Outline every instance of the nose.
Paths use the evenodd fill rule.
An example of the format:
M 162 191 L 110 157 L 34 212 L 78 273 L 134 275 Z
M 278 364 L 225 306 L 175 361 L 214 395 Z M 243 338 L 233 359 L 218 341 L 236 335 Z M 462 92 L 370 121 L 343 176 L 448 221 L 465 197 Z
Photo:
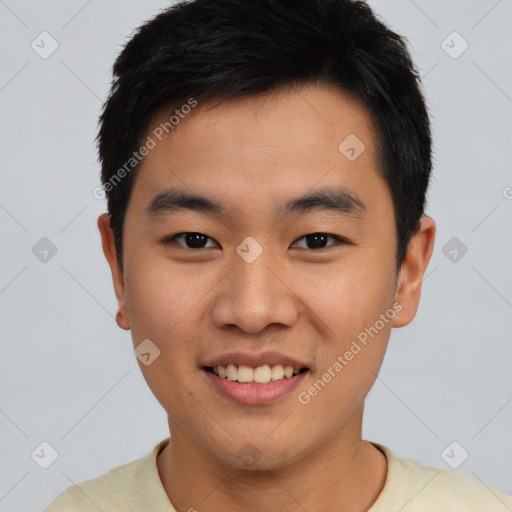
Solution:
M 283 326 L 290 326 L 294 324 L 298 316 L 299 301 L 292 289 L 292 284 L 282 268 L 278 266 L 269 251 L 265 251 L 252 263 L 246 262 L 236 254 L 233 259 L 234 268 L 229 272 L 216 289 L 217 294 L 214 298 L 211 314 L 215 326 L 219 328 L 231 328 L 235 326 L 247 333 L 257 334 L 271 324 L 279 324 Z

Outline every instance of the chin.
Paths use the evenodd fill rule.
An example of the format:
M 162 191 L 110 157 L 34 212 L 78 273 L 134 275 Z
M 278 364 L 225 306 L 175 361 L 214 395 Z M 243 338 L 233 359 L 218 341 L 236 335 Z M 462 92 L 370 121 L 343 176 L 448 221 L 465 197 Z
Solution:
M 228 445 L 222 450 L 217 450 L 212 454 L 228 467 L 254 472 L 279 470 L 291 464 L 300 458 L 303 450 L 295 452 L 298 446 L 296 442 L 284 443 L 282 439 L 270 441 L 263 436 L 260 441 L 255 440 L 242 443 L 239 449 L 233 452 L 233 445 Z M 291 435 L 288 439 L 292 439 Z

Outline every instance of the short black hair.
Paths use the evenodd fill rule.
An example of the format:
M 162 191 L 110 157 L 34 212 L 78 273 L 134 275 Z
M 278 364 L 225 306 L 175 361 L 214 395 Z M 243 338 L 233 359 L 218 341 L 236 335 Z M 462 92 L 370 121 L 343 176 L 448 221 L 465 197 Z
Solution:
M 193 0 L 176 3 L 142 25 L 124 47 L 114 63 L 112 88 L 100 116 L 98 142 L 102 184 L 105 190 L 119 264 L 123 269 L 123 221 L 140 160 L 132 157 L 139 147 L 153 118 L 165 109 L 200 101 L 248 96 L 272 91 L 282 86 L 298 86 L 323 83 L 332 84 L 362 101 L 368 110 L 375 128 L 379 171 L 387 183 L 393 200 L 397 240 L 397 271 L 405 257 L 411 236 L 418 231 L 424 211 L 432 164 L 431 136 L 428 112 L 422 92 L 419 74 L 411 59 L 406 40 L 385 25 L 365 2 L 351 0 Z

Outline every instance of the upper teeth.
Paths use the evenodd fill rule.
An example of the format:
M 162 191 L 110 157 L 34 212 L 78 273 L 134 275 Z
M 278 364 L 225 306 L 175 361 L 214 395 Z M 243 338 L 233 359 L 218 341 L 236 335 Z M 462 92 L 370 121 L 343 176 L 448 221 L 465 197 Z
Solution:
M 232 381 L 237 381 L 243 383 L 253 383 L 266 384 L 272 381 L 277 381 L 282 379 L 291 377 L 299 373 L 300 369 L 292 366 L 284 366 L 280 364 L 272 365 L 265 364 L 254 368 L 244 365 L 227 364 L 229 365 L 218 365 L 213 368 L 213 372 L 222 378 L 226 378 Z

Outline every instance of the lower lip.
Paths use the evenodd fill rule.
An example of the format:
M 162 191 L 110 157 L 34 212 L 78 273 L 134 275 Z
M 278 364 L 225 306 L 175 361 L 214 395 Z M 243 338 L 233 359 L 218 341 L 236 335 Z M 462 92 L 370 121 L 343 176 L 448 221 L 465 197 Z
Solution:
M 218 391 L 232 400 L 240 404 L 247 405 L 261 405 L 275 402 L 293 391 L 301 382 L 309 372 L 309 370 L 296 375 L 292 377 L 283 379 L 272 383 L 264 384 L 247 384 L 229 380 L 225 378 L 221 378 L 215 374 L 206 370 L 202 370 L 206 375 Z

